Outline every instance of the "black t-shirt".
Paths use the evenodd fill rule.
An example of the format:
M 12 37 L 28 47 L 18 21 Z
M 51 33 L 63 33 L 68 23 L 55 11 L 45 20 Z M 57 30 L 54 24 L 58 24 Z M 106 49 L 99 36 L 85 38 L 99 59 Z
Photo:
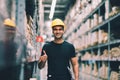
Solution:
M 16 48 L 16 44 L 12 41 L 6 42 L 0 41 L 0 58 L 1 56 L 0 61 L 0 68 L 3 68 L 15 66 L 16 56 L 16 52 L 17 52 Z
M 52 41 L 53 42 L 50 42 L 46 44 L 43 46 L 43 50 L 45 50 L 46 53 L 48 57 L 48 75 L 62 76 L 67 75 L 68 75 L 69 72 L 67 68 L 68 67 L 70 66 L 69 62 L 72 57 L 75 57 L 75 49 L 73 45 L 65 41 L 63 43 L 59 44 L 57 44 Z M 43 51 L 42 52 L 43 55 Z

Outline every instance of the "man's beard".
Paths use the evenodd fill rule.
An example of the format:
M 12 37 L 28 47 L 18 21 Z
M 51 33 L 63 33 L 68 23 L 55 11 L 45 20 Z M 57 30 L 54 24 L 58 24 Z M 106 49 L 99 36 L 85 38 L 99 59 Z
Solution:
M 57 39 L 62 39 L 63 37 L 63 35 L 59 36 L 61 37 L 54 36 L 56 40 Z

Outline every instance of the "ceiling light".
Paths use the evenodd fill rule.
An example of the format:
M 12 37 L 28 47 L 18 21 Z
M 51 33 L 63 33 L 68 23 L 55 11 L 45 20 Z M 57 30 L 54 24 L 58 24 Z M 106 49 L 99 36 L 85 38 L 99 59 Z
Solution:
M 52 20 L 54 14 L 56 3 L 57 0 L 52 0 L 52 3 L 50 12 L 49 19 Z

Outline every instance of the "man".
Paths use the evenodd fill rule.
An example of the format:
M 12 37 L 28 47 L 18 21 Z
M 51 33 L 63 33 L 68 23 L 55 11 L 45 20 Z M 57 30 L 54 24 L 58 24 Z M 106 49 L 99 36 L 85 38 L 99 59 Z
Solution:
M 56 19 L 52 21 L 52 31 L 54 36 L 54 40 L 44 45 L 42 51 L 42 55 L 40 57 L 39 61 L 38 66 L 40 69 L 43 68 L 46 61 L 47 59 L 48 65 L 48 71 L 47 80 L 72 80 L 71 77 L 72 77 L 70 71 L 70 64 L 69 62 L 71 61 L 72 66 L 75 79 L 73 80 L 80 80 L 78 79 L 79 73 L 79 67 L 77 58 L 75 52 L 74 46 L 71 44 L 63 40 L 63 36 L 65 29 L 65 25 L 61 19 Z
M 16 54 L 17 50 L 16 47 L 16 43 L 14 41 L 16 29 L 16 26 L 14 22 L 10 19 L 5 19 L 4 22 L 4 30 L 1 32 L 3 32 L 2 35 L 4 35 L 3 41 L 2 39 L 0 42 L 0 57 L 1 55 L 0 62 L 0 76 L 1 80 L 19 80 L 19 74 L 20 70 L 19 72 L 19 67 L 16 66 Z

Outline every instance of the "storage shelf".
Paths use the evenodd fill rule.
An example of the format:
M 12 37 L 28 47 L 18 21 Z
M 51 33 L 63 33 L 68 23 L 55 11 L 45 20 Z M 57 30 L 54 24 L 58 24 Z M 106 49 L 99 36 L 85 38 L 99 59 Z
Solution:
M 84 75 L 83 76 L 85 75 L 85 80 L 91 79 L 95 80 L 99 80 L 97 79 L 102 80 L 109 80 L 98 76 L 97 76 L 90 74 L 89 74 L 85 72 L 84 72 L 79 73 Z M 89 77 L 89 78 L 88 79 L 88 77 Z
M 104 4 L 106 0 L 103 0 L 91 13 L 85 17 L 81 23 L 85 22 L 88 18 L 92 16 L 102 5 L 103 7 L 103 3 Z
M 95 31 L 95 30 L 100 28 L 101 27 L 114 20 L 117 18 L 120 18 L 120 13 L 119 13 L 114 16 L 104 21 L 100 24 L 90 30 L 89 32 Z
M 105 44 L 101 44 L 94 46 L 92 46 L 88 48 L 81 50 L 79 51 L 81 52 L 91 50 L 96 49 L 101 47 L 108 46 L 110 44 L 108 43 L 103 43 Z
M 102 27 L 104 27 L 104 25 L 106 25 L 110 22 L 116 19 L 120 19 L 120 13 L 117 14 L 110 18 L 106 20 L 105 20 L 100 24 L 92 28 L 83 34 L 79 36 L 79 37 L 85 34 L 89 34 L 87 33 L 92 32 Z
M 114 61 L 120 61 L 120 59 L 116 58 L 112 59 L 106 59 L 102 60 L 98 59 L 99 60 L 95 59 L 93 59 L 93 58 L 89 60 L 85 59 L 87 60 L 82 60 L 82 62 L 87 62 L 85 61 L 94 62 L 100 62 L 111 61 L 109 62 Z
M 90 14 L 87 14 L 81 18 L 79 25 L 76 20 L 76 25 L 77 24 L 71 31 L 70 29 L 70 32 L 68 31 L 66 39 L 70 40 L 73 44 L 74 42 L 77 49 L 80 54 L 81 62 L 82 63 L 84 64 L 81 67 L 81 69 L 87 65 L 89 64 L 91 66 L 87 66 L 89 67 L 93 70 L 95 66 L 93 66 L 94 62 L 96 64 L 97 62 L 97 69 L 100 69 L 101 71 L 97 72 L 99 73 L 97 76 L 91 75 L 94 73 L 88 73 L 90 74 L 85 73 L 85 77 L 86 75 L 90 76 L 95 77 L 90 79 L 93 80 L 98 80 L 96 79 L 103 80 L 111 80 L 111 74 L 112 70 L 114 71 L 112 64 L 113 63 L 114 65 L 114 62 L 118 62 L 117 67 L 120 66 L 120 59 L 120 54 L 117 54 L 116 54 L 120 46 L 120 40 L 119 29 L 118 31 L 120 24 L 120 13 L 117 9 L 115 13 L 112 9 L 114 7 L 110 5 L 113 3 L 109 3 L 112 1 L 108 0 L 102 0 L 102 2 L 98 4 L 98 5 L 95 9 L 90 12 Z M 102 68 L 107 66 L 108 70 L 107 69 L 108 75 L 105 76 L 105 78 L 101 78 L 104 76 L 100 76 L 103 74 L 99 74 L 105 70 L 101 70 L 101 68 L 102 65 Z M 83 78 L 83 80 L 88 80 L 89 78 L 87 79 Z M 80 40 L 77 43 L 76 39 Z M 74 35 L 76 35 L 75 38 L 74 40 Z M 105 66 L 104 64 L 101 64 L 105 62 Z M 116 7 L 119 9 L 120 7 Z M 78 18 L 77 20 L 79 20 L 79 16 Z M 116 52 L 115 54 L 115 50 L 117 50 Z M 112 13 L 113 11 L 113 14 L 109 14 Z M 95 7 L 94 5 L 93 7 Z M 82 13 L 81 15 L 83 15 Z M 92 5 L 92 2 L 91 3 Z M 84 9 L 83 10 L 84 12 Z M 70 39 L 71 38 L 73 39 Z
M 92 15 L 104 4 L 106 0 L 105 0 L 101 2 L 90 14 L 86 16 L 76 28 L 71 31 L 73 32 L 80 26 Z M 72 33 L 69 33 L 66 38 L 67 39 L 71 34 Z
M 120 43 L 120 40 L 116 40 L 106 43 L 99 44 L 95 46 L 92 46 L 88 48 L 81 50 L 79 51 L 82 52 L 95 49 L 103 47 L 110 45 L 112 45 Z

